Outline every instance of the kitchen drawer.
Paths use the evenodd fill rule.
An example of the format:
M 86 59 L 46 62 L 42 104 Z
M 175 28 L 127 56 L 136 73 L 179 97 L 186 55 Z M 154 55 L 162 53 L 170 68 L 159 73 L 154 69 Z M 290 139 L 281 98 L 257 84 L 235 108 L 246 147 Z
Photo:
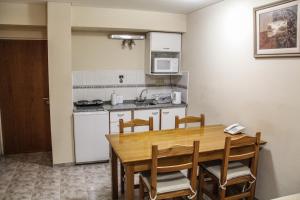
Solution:
M 120 111 L 116 112 L 110 112 L 110 122 L 119 122 L 120 119 L 122 119 L 125 121 L 123 122 L 130 121 L 132 119 L 131 115 L 131 111 Z

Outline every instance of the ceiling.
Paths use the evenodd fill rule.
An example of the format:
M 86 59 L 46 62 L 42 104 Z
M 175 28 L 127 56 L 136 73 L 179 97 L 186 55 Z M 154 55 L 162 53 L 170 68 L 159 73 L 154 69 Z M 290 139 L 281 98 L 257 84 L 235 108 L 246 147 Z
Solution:
M 0 2 L 28 3 L 43 3 L 48 1 L 61 2 L 70 2 L 74 5 L 92 6 L 109 8 L 132 9 L 142 10 L 157 11 L 164 12 L 179 13 L 186 14 L 207 6 L 214 3 L 222 1 L 223 0 L 0 0 Z

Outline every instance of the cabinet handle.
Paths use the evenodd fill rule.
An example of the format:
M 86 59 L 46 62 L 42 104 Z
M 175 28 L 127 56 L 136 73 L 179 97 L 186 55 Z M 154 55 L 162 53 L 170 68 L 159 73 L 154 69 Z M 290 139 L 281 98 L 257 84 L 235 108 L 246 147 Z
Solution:
M 169 114 L 169 112 L 163 112 L 163 114 Z
M 152 115 L 157 115 L 159 113 L 157 112 L 153 112 Z
M 162 49 L 168 50 L 171 48 L 164 48 Z
M 118 117 L 123 117 L 125 115 L 123 114 L 117 114 Z

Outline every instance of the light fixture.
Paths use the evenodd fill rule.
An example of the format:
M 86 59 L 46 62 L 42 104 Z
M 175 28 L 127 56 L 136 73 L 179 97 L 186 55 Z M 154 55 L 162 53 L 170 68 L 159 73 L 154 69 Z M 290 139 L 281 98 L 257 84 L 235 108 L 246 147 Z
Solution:
M 122 43 L 122 48 L 124 49 L 128 47 L 129 45 L 129 40 L 123 40 Z
M 109 37 L 110 39 L 125 40 L 143 40 L 145 39 L 145 35 L 131 34 L 110 34 Z
M 133 49 L 136 44 L 134 40 L 143 40 L 145 39 L 145 35 L 139 34 L 141 35 L 135 34 L 110 34 L 109 37 L 110 39 L 123 40 L 122 43 L 122 48 L 124 49 L 129 47 L 129 49 Z
M 130 39 L 129 44 L 130 49 L 134 48 L 135 44 L 136 45 L 134 41 L 135 40 L 131 40 Z

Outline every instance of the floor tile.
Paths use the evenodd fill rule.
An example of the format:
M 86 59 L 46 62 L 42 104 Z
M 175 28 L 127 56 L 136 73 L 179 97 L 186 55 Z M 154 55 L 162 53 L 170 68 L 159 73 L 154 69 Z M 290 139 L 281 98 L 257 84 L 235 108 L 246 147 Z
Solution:
M 99 164 L 94 164 L 70 166 L 52 166 L 51 153 L 36 153 L 34 154 L 23 154 L 6 156 L 0 160 L 0 200 L 99 200 L 111 200 L 110 167 L 109 163 Z
M 3 199 L 4 200 L 31 200 L 31 198 L 32 194 L 30 193 L 6 193 Z
M 63 189 L 60 194 L 61 200 L 88 200 L 88 194 L 86 190 L 85 189 L 75 188 L 69 188 L 67 189 Z
M 55 190 L 49 189 L 38 189 L 40 190 L 35 190 L 33 194 L 32 193 L 32 198 L 30 199 L 35 200 L 60 200 L 60 190 L 54 189 Z

